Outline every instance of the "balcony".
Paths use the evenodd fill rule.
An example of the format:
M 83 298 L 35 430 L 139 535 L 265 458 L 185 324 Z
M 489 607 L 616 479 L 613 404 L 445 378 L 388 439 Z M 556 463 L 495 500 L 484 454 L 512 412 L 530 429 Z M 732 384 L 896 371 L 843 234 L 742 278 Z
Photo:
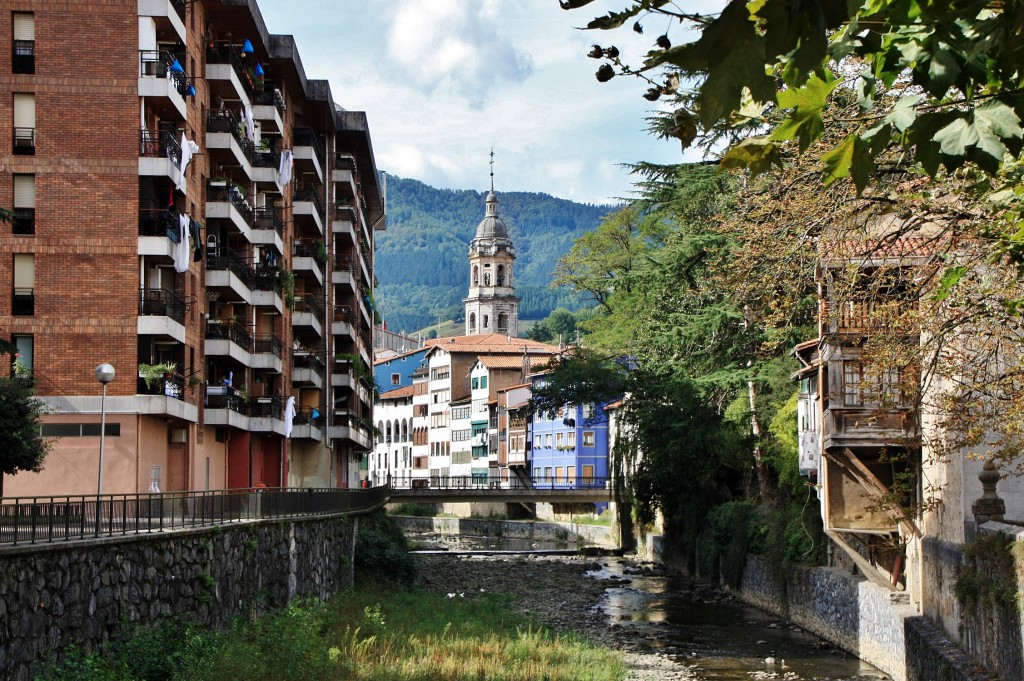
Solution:
M 243 430 L 249 430 L 250 420 L 248 416 L 248 402 L 236 388 L 224 385 L 207 385 L 205 404 L 206 408 L 205 421 L 207 425 L 221 425 Z
M 176 187 L 180 178 L 181 153 L 180 142 L 175 137 L 175 133 L 167 130 L 153 131 L 144 128 L 140 130 L 139 169 L 140 176 L 151 176 L 168 178 Z
M 185 10 L 186 2 L 192 0 L 138 0 L 138 16 L 143 17 L 151 17 L 155 19 L 158 27 L 158 34 L 164 34 L 172 30 L 176 35 L 181 43 L 186 43 L 185 23 Z
M 307 294 L 295 299 L 292 316 L 292 328 L 304 328 L 310 331 L 318 337 L 323 337 L 324 315 L 324 307 L 319 297 Z
M 186 339 L 184 321 L 187 301 L 179 291 L 162 289 L 144 289 L 140 289 L 137 328 L 138 335 L 152 336 L 164 340 L 172 340 L 178 343 L 184 343 Z
M 335 208 L 332 223 L 332 233 L 346 235 L 350 237 L 354 244 L 357 240 L 356 226 L 358 223 L 358 217 L 354 208 L 350 205 L 341 204 L 343 205 L 335 205 Z
M 273 396 L 251 398 L 249 406 L 250 418 L 250 429 L 255 432 L 272 432 L 284 435 L 283 411 L 285 402 L 282 398 Z
M 251 362 L 251 355 L 253 348 L 253 338 L 242 324 L 229 319 L 212 319 L 208 321 L 205 334 L 207 355 L 229 356 L 247 367 Z
M 342 186 L 336 189 L 336 195 L 340 198 L 344 196 L 353 201 L 358 194 L 356 179 L 358 174 L 355 158 L 348 154 L 337 154 L 334 159 L 335 163 L 332 172 L 332 181 Z
M 292 385 L 298 387 L 323 388 L 323 375 L 325 368 L 323 361 L 315 354 L 304 351 L 292 351 Z
M 261 121 L 263 133 L 272 132 L 278 134 L 282 134 L 284 130 L 283 117 L 287 109 L 285 100 L 281 91 L 273 81 L 265 80 L 263 92 L 256 92 L 252 99 L 252 107 L 254 119 Z
M 12 295 L 12 315 L 17 316 L 34 316 L 34 288 L 14 288 Z
M 293 270 L 298 274 L 307 273 L 308 277 L 316 281 L 318 287 L 323 287 L 323 267 L 326 263 L 328 256 L 326 246 L 323 241 L 316 239 L 299 239 L 293 241 L 292 254 L 293 258 L 292 263 Z
M 137 394 L 142 395 L 154 395 L 163 396 L 177 400 L 184 400 L 185 390 L 185 379 L 183 375 L 173 374 L 175 375 L 160 377 L 150 380 L 140 374 L 137 380 Z
M 187 116 L 187 107 L 184 99 L 188 83 L 185 72 L 171 69 L 176 59 L 175 55 L 165 50 L 139 50 L 139 69 L 138 91 L 140 96 L 147 98 L 147 108 L 166 120 L 186 121 Z
M 298 409 L 293 420 L 293 430 L 291 436 L 292 439 L 309 439 L 318 441 L 322 441 L 323 437 L 322 431 L 325 419 L 319 411 L 312 407 L 306 406 Z
M 356 321 L 356 314 L 352 307 L 345 305 L 335 305 L 333 311 L 331 333 L 336 336 L 340 335 L 355 336 L 355 330 L 354 325 Z
M 321 182 L 323 181 L 325 164 L 325 144 L 316 131 L 311 128 L 296 127 L 293 131 L 293 152 L 296 165 L 315 171 Z
M 173 210 L 159 209 L 140 209 L 139 216 L 139 255 L 162 256 L 173 260 L 176 246 L 180 241 L 180 233 L 179 214 Z
M 216 95 L 226 100 L 239 100 L 249 103 L 257 93 L 263 90 L 263 80 L 254 73 L 247 64 L 238 47 L 222 43 L 208 48 L 206 52 L 206 78 L 212 87 L 216 88 Z
M 35 208 L 20 208 L 16 207 L 13 209 L 12 224 L 12 235 L 35 235 Z
M 15 127 L 13 130 L 13 154 L 18 155 L 34 155 L 36 143 L 36 129 L 33 127 Z
M 269 185 L 276 190 L 279 186 L 279 179 L 278 170 L 280 163 L 281 153 L 276 147 L 270 146 L 253 147 L 252 158 L 252 175 L 255 182 Z
M 252 166 L 254 159 L 254 144 L 244 132 L 241 122 L 232 110 L 214 110 L 209 113 L 207 124 L 207 134 L 206 139 L 208 151 L 212 154 L 219 151 L 225 151 L 229 152 L 226 159 L 230 165 L 239 165 L 249 178 L 252 179 Z
M 207 218 L 218 218 L 230 220 L 247 239 L 251 239 L 251 231 L 254 227 L 255 221 L 255 212 L 239 186 L 226 180 L 210 180 L 207 185 Z
M 252 305 L 253 294 L 252 290 L 255 277 L 255 270 L 249 263 L 249 259 L 243 255 L 225 248 L 220 248 L 213 254 L 208 255 L 206 273 L 206 285 L 208 289 L 218 289 L 232 292 L 234 301 Z
M 255 369 L 266 369 L 280 374 L 283 368 L 282 355 L 285 345 L 283 340 L 274 334 L 266 334 L 254 337 L 250 366 Z
M 314 223 L 317 236 L 323 236 L 324 205 L 322 195 L 322 185 L 307 184 L 297 187 L 293 196 L 293 214 L 296 219 L 301 219 L 303 224 L 309 222 L 308 217 Z

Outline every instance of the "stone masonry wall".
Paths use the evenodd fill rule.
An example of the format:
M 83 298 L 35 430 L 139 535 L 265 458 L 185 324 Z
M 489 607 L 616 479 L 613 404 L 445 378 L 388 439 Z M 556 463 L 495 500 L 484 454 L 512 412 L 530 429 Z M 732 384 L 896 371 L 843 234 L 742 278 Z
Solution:
M 909 605 L 901 602 L 905 597 L 838 569 L 798 567 L 788 571 L 783 581 L 775 575 L 760 556 L 748 555 L 739 595 L 752 604 L 785 617 L 809 631 L 856 655 L 888 674 L 896 681 L 980 681 L 989 677 L 960 651 L 930 622 Z
M 24 681 L 31 678 L 33 666 L 51 654 L 59 655 L 72 644 L 90 651 L 118 636 L 124 623 L 145 623 L 181 613 L 196 622 L 220 628 L 236 615 L 258 614 L 298 597 L 328 598 L 335 592 L 351 586 L 357 517 L 267 521 L 188 531 L 98 539 L 74 543 L 0 548 L 0 678 Z

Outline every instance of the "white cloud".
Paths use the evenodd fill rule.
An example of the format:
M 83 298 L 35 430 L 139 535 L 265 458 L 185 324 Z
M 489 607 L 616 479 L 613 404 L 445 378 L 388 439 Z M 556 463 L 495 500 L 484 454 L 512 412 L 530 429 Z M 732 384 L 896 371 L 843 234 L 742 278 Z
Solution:
M 463 98 L 474 108 L 482 109 L 498 80 L 521 81 L 533 71 L 529 56 L 518 51 L 510 40 L 495 29 L 501 23 L 494 21 L 497 6 L 490 3 L 463 2 L 459 0 L 436 0 L 426 3 L 415 0 L 408 0 L 399 4 L 395 11 L 387 42 L 387 56 L 410 82 L 429 95 L 443 89 Z

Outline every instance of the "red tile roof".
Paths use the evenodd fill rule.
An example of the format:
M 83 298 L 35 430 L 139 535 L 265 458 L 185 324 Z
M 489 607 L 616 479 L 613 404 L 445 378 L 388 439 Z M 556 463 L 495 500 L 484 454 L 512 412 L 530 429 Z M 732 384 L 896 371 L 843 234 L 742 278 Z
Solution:
M 401 387 L 379 394 L 379 400 L 398 399 L 413 396 L 414 386 L 410 385 L 410 386 Z

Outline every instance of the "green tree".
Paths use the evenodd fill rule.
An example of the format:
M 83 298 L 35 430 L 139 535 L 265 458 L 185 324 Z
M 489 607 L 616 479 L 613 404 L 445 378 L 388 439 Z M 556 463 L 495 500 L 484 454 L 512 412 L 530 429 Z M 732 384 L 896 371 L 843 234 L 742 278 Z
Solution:
M 45 404 L 34 395 L 30 378 L 21 376 L 0 377 L 0 474 L 9 475 L 22 471 L 31 471 L 38 472 L 42 467 L 42 463 L 50 448 L 50 444 L 40 436 L 40 417 L 45 411 Z M 0 475 L 0 496 L 3 496 L 3 477 Z

